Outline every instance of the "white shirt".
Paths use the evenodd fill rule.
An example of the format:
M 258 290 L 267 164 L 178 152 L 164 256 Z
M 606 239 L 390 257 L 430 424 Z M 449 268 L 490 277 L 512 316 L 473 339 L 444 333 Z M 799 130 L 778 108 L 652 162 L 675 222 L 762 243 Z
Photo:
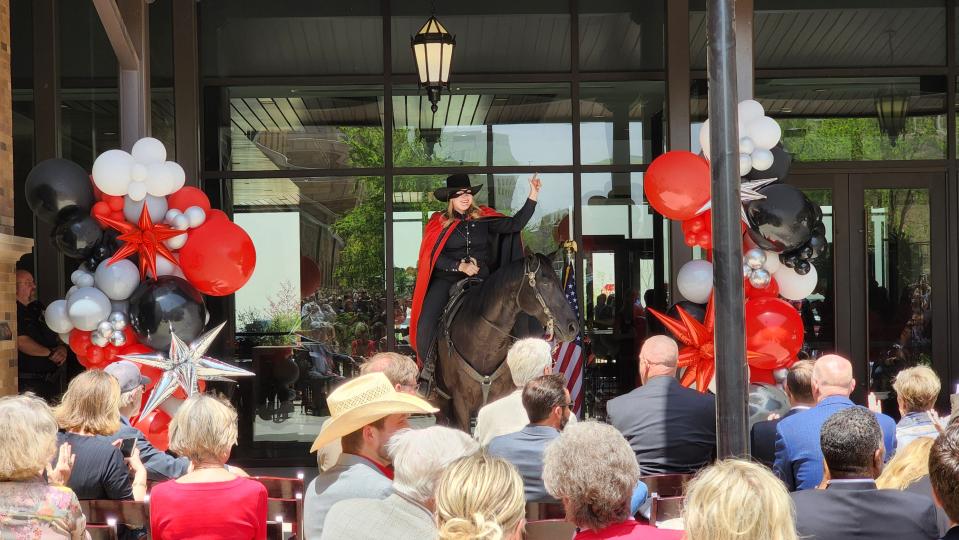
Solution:
M 474 437 L 483 447 L 487 446 L 495 437 L 517 432 L 526 427 L 529 423 L 528 415 L 522 403 L 522 389 L 516 389 L 515 391 L 497 400 L 486 405 L 479 410 L 477 417 L 477 422 Z M 577 417 L 570 412 L 568 422 L 573 423 L 577 421 Z

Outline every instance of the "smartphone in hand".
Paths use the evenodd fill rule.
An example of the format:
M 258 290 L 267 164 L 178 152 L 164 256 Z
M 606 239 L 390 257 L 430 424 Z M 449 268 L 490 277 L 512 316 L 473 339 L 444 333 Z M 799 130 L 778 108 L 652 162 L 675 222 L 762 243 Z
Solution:
M 120 447 L 122 455 L 126 458 L 130 457 L 136 444 L 137 439 L 134 437 L 132 438 L 123 438 L 121 441 Z

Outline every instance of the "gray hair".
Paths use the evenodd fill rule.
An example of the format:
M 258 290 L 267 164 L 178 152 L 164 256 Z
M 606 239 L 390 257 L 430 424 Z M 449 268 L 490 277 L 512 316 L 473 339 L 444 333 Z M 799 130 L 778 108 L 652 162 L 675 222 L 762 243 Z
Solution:
M 397 432 L 390 440 L 387 446 L 387 451 L 392 461 L 395 473 L 393 488 L 397 493 L 409 497 L 422 504 L 433 498 L 436 485 L 442 473 L 447 466 L 458 458 L 475 453 L 479 448 L 479 444 L 462 431 L 440 426 L 433 426 L 423 429 L 407 429 Z
M 612 426 L 591 421 L 568 424 L 560 436 L 547 446 L 544 456 L 543 480 L 547 491 L 556 498 L 568 500 L 567 519 L 574 522 L 577 527 L 597 530 L 628 519 L 632 493 L 640 476 L 640 471 L 634 453 L 622 435 Z
M 516 341 L 509 349 L 506 361 L 510 369 L 513 381 L 516 387 L 521 388 L 534 378 L 544 374 L 545 369 L 552 366 L 553 362 L 551 347 L 546 340 L 535 338 L 527 338 Z

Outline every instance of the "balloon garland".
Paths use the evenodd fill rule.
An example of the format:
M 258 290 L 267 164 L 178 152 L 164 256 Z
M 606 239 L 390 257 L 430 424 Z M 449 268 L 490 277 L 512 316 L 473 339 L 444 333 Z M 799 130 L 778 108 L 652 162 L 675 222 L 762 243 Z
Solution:
M 773 382 L 773 370 L 786 368 L 795 361 L 803 343 L 804 330 L 801 315 L 791 303 L 802 301 L 817 289 L 818 277 L 813 261 L 828 251 L 821 209 L 798 189 L 782 182 L 788 174 L 792 159 L 781 143 L 782 130 L 776 121 L 766 115 L 762 105 L 752 99 L 739 103 L 739 141 L 742 208 L 744 301 L 747 354 L 751 382 Z M 677 289 L 683 298 L 671 307 L 668 315 L 649 310 L 683 346 L 680 363 L 685 369 L 680 381 L 705 393 L 715 370 L 715 360 L 712 355 L 712 266 L 709 253 L 712 248 L 710 181 L 709 174 L 709 123 L 708 119 L 701 128 L 699 139 L 705 156 L 683 151 L 669 151 L 652 161 L 645 176 L 644 191 L 650 205 L 664 217 L 681 221 L 685 244 L 706 250 L 706 260 L 692 260 L 681 267 L 677 277 Z
M 45 310 L 45 323 L 66 342 L 87 369 L 100 369 L 123 357 L 143 362 L 141 371 L 151 379 L 144 396 L 144 409 L 136 424 L 158 448 L 166 449 L 167 426 L 180 401 L 203 388 L 203 380 L 220 380 L 225 376 L 253 375 L 203 355 L 223 325 L 203 334 L 208 317 L 203 295 L 225 296 L 235 292 L 249 281 L 256 263 L 255 248 L 248 234 L 220 211 L 213 209 L 204 191 L 185 185 L 186 173 L 177 163 L 167 160 L 163 142 L 149 137 L 137 140 L 130 153 L 117 149 L 106 151 L 96 158 L 90 174 L 72 161 L 51 158 L 34 166 L 25 183 L 25 200 L 37 218 L 54 226 L 51 241 L 63 255 L 82 261 L 71 277 L 72 286 L 63 299 L 52 302 Z M 194 367 L 200 382 L 175 378 L 188 370 L 184 362 Z M 182 384 L 170 386 L 171 376 Z

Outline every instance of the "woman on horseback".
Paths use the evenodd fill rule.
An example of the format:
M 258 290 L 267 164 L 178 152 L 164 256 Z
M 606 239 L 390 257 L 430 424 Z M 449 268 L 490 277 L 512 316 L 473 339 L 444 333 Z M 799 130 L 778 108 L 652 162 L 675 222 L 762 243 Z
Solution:
M 428 380 L 432 378 L 433 360 L 431 350 L 438 335 L 437 329 L 440 317 L 449 299 L 450 287 L 466 277 L 486 278 L 491 274 L 490 263 L 500 246 L 493 243 L 496 237 L 520 233 L 534 213 L 538 196 L 542 183 L 536 174 L 529 178 L 530 190 L 529 196 L 522 208 L 509 218 L 486 206 L 476 206 L 473 196 L 482 189 L 483 185 L 471 186 L 467 174 L 453 174 L 446 179 L 446 187 L 433 191 L 436 200 L 448 202 L 447 210 L 433 214 L 426 227 L 420 249 L 418 269 L 413 298 L 409 340 L 423 366 L 423 378 Z M 514 248 L 519 248 L 520 244 L 516 242 Z

